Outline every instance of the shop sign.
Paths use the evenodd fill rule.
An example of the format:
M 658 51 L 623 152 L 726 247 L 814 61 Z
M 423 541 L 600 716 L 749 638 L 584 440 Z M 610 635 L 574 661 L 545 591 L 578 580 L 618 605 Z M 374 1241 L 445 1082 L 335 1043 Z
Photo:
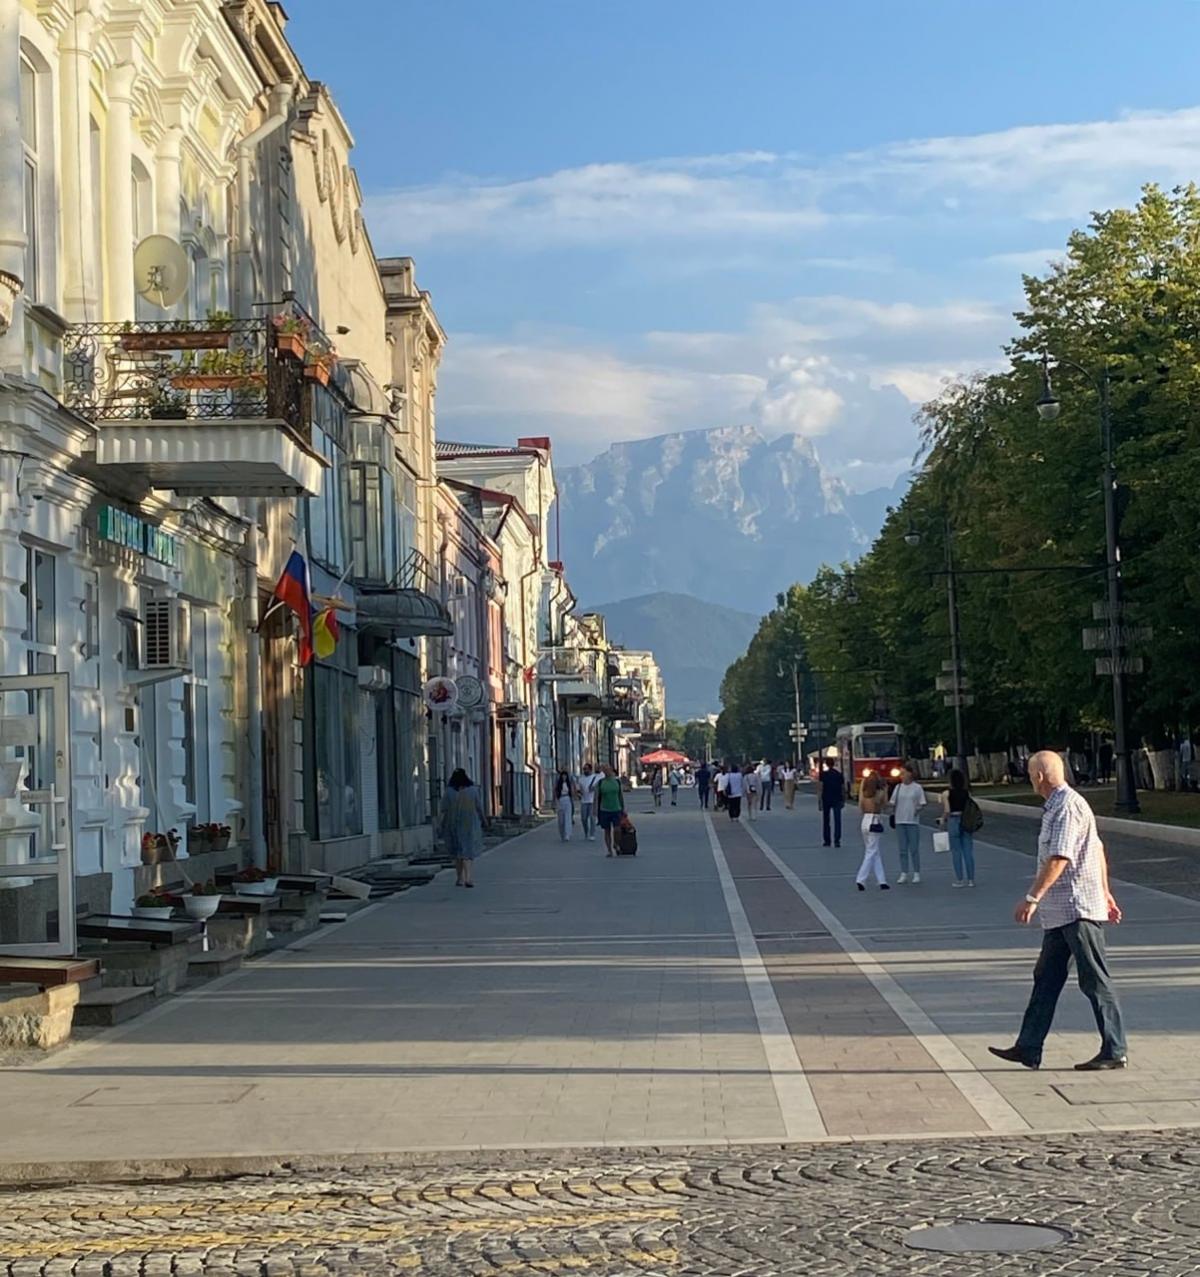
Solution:
M 442 712 L 454 711 L 458 703 L 458 687 L 453 679 L 441 676 L 428 679 L 423 688 L 423 696 L 426 706 L 431 710 Z
M 135 515 L 111 506 L 103 506 L 98 513 L 98 534 L 101 539 L 141 554 L 154 561 L 173 567 L 179 566 L 180 544 L 179 539 Z

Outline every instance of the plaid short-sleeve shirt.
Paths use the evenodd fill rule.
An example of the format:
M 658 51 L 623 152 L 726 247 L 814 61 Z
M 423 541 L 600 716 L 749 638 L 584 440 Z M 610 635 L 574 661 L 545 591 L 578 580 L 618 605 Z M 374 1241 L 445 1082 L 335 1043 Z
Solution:
M 1048 930 L 1064 926 L 1082 919 L 1098 922 L 1107 921 L 1108 909 L 1102 865 L 1103 849 L 1092 810 L 1084 798 L 1066 785 L 1062 785 L 1047 798 L 1044 807 L 1039 838 L 1038 868 L 1052 858 L 1060 857 L 1069 862 L 1064 871 L 1042 898 L 1037 914 L 1043 928 Z

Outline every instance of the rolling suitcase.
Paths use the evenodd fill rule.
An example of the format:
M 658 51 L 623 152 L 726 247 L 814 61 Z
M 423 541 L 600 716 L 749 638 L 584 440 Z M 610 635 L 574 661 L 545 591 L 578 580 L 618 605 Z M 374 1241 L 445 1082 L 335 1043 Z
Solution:
M 619 856 L 632 856 L 637 854 L 638 846 L 636 829 L 632 824 L 628 823 L 618 828 L 616 835 L 616 851 Z

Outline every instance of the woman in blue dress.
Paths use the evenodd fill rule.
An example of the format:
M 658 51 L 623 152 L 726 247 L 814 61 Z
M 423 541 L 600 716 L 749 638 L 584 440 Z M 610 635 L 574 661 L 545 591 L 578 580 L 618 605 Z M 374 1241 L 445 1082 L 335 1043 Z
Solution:
M 463 769 L 459 767 L 450 778 L 442 813 L 442 831 L 449 849 L 455 860 L 456 874 L 456 886 L 472 888 L 472 863 L 483 847 L 483 826 L 484 812 L 481 792 Z

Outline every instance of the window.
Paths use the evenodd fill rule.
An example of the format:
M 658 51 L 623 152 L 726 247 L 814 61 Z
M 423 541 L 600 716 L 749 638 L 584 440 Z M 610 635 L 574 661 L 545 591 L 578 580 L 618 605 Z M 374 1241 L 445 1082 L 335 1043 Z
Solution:
M 28 643 L 27 669 L 29 673 L 51 673 L 55 671 L 57 654 L 56 559 L 54 555 L 37 547 L 27 546 L 25 580 L 21 590 L 25 596 L 26 623 L 24 637 Z
M 340 573 L 346 565 L 348 472 L 345 449 L 346 424 L 344 411 L 339 401 L 321 387 L 315 385 L 311 388 L 313 424 L 313 446 L 329 463 L 323 473 L 321 494 L 307 500 L 309 552 L 312 558 L 331 570 Z
M 372 462 L 352 462 L 346 468 L 349 533 L 349 553 L 356 578 L 386 583 L 394 579 L 398 572 L 396 526 L 395 482 L 390 472 L 380 465 Z
M 196 809 L 194 819 L 197 824 L 208 823 L 211 819 L 209 661 L 209 610 L 194 605 L 191 610 L 191 672 L 184 675 L 183 700 L 184 728 L 184 786 L 186 801 Z
M 388 692 L 373 697 L 376 719 L 377 792 L 380 828 L 386 830 L 410 827 L 423 822 L 422 779 L 418 746 L 427 726 L 421 697 L 419 664 L 415 655 L 396 651 L 380 641 L 364 659 L 391 670 L 391 687 Z
M 23 152 L 23 228 L 26 240 L 24 270 L 25 277 L 24 284 L 26 294 L 34 301 L 40 300 L 40 191 L 39 146 L 41 126 L 38 104 L 38 75 L 32 63 L 22 55 L 19 66 L 21 125 Z
M 362 831 L 359 739 L 358 732 L 357 643 L 350 634 L 339 645 L 329 660 L 311 666 L 309 730 L 306 737 L 313 764 L 308 770 L 310 788 L 308 810 L 311 837 L 320 840 L 357 835 Z
M 139 781 L 142 805 L 150 809 L 148 829 L 154 832 L 166 832 L 159 819 L 158 754 L 158 684 L 140 686 L 137 692 L 139 762 L 140 768 Z M 141 587 L 139 614 L 144 616 L 146 602 L 155 596 L 151 588 Z M 126 626 L 126 631 L 133 629 L 134 660 L 127 668 L 137 668 L 138 626 Z

